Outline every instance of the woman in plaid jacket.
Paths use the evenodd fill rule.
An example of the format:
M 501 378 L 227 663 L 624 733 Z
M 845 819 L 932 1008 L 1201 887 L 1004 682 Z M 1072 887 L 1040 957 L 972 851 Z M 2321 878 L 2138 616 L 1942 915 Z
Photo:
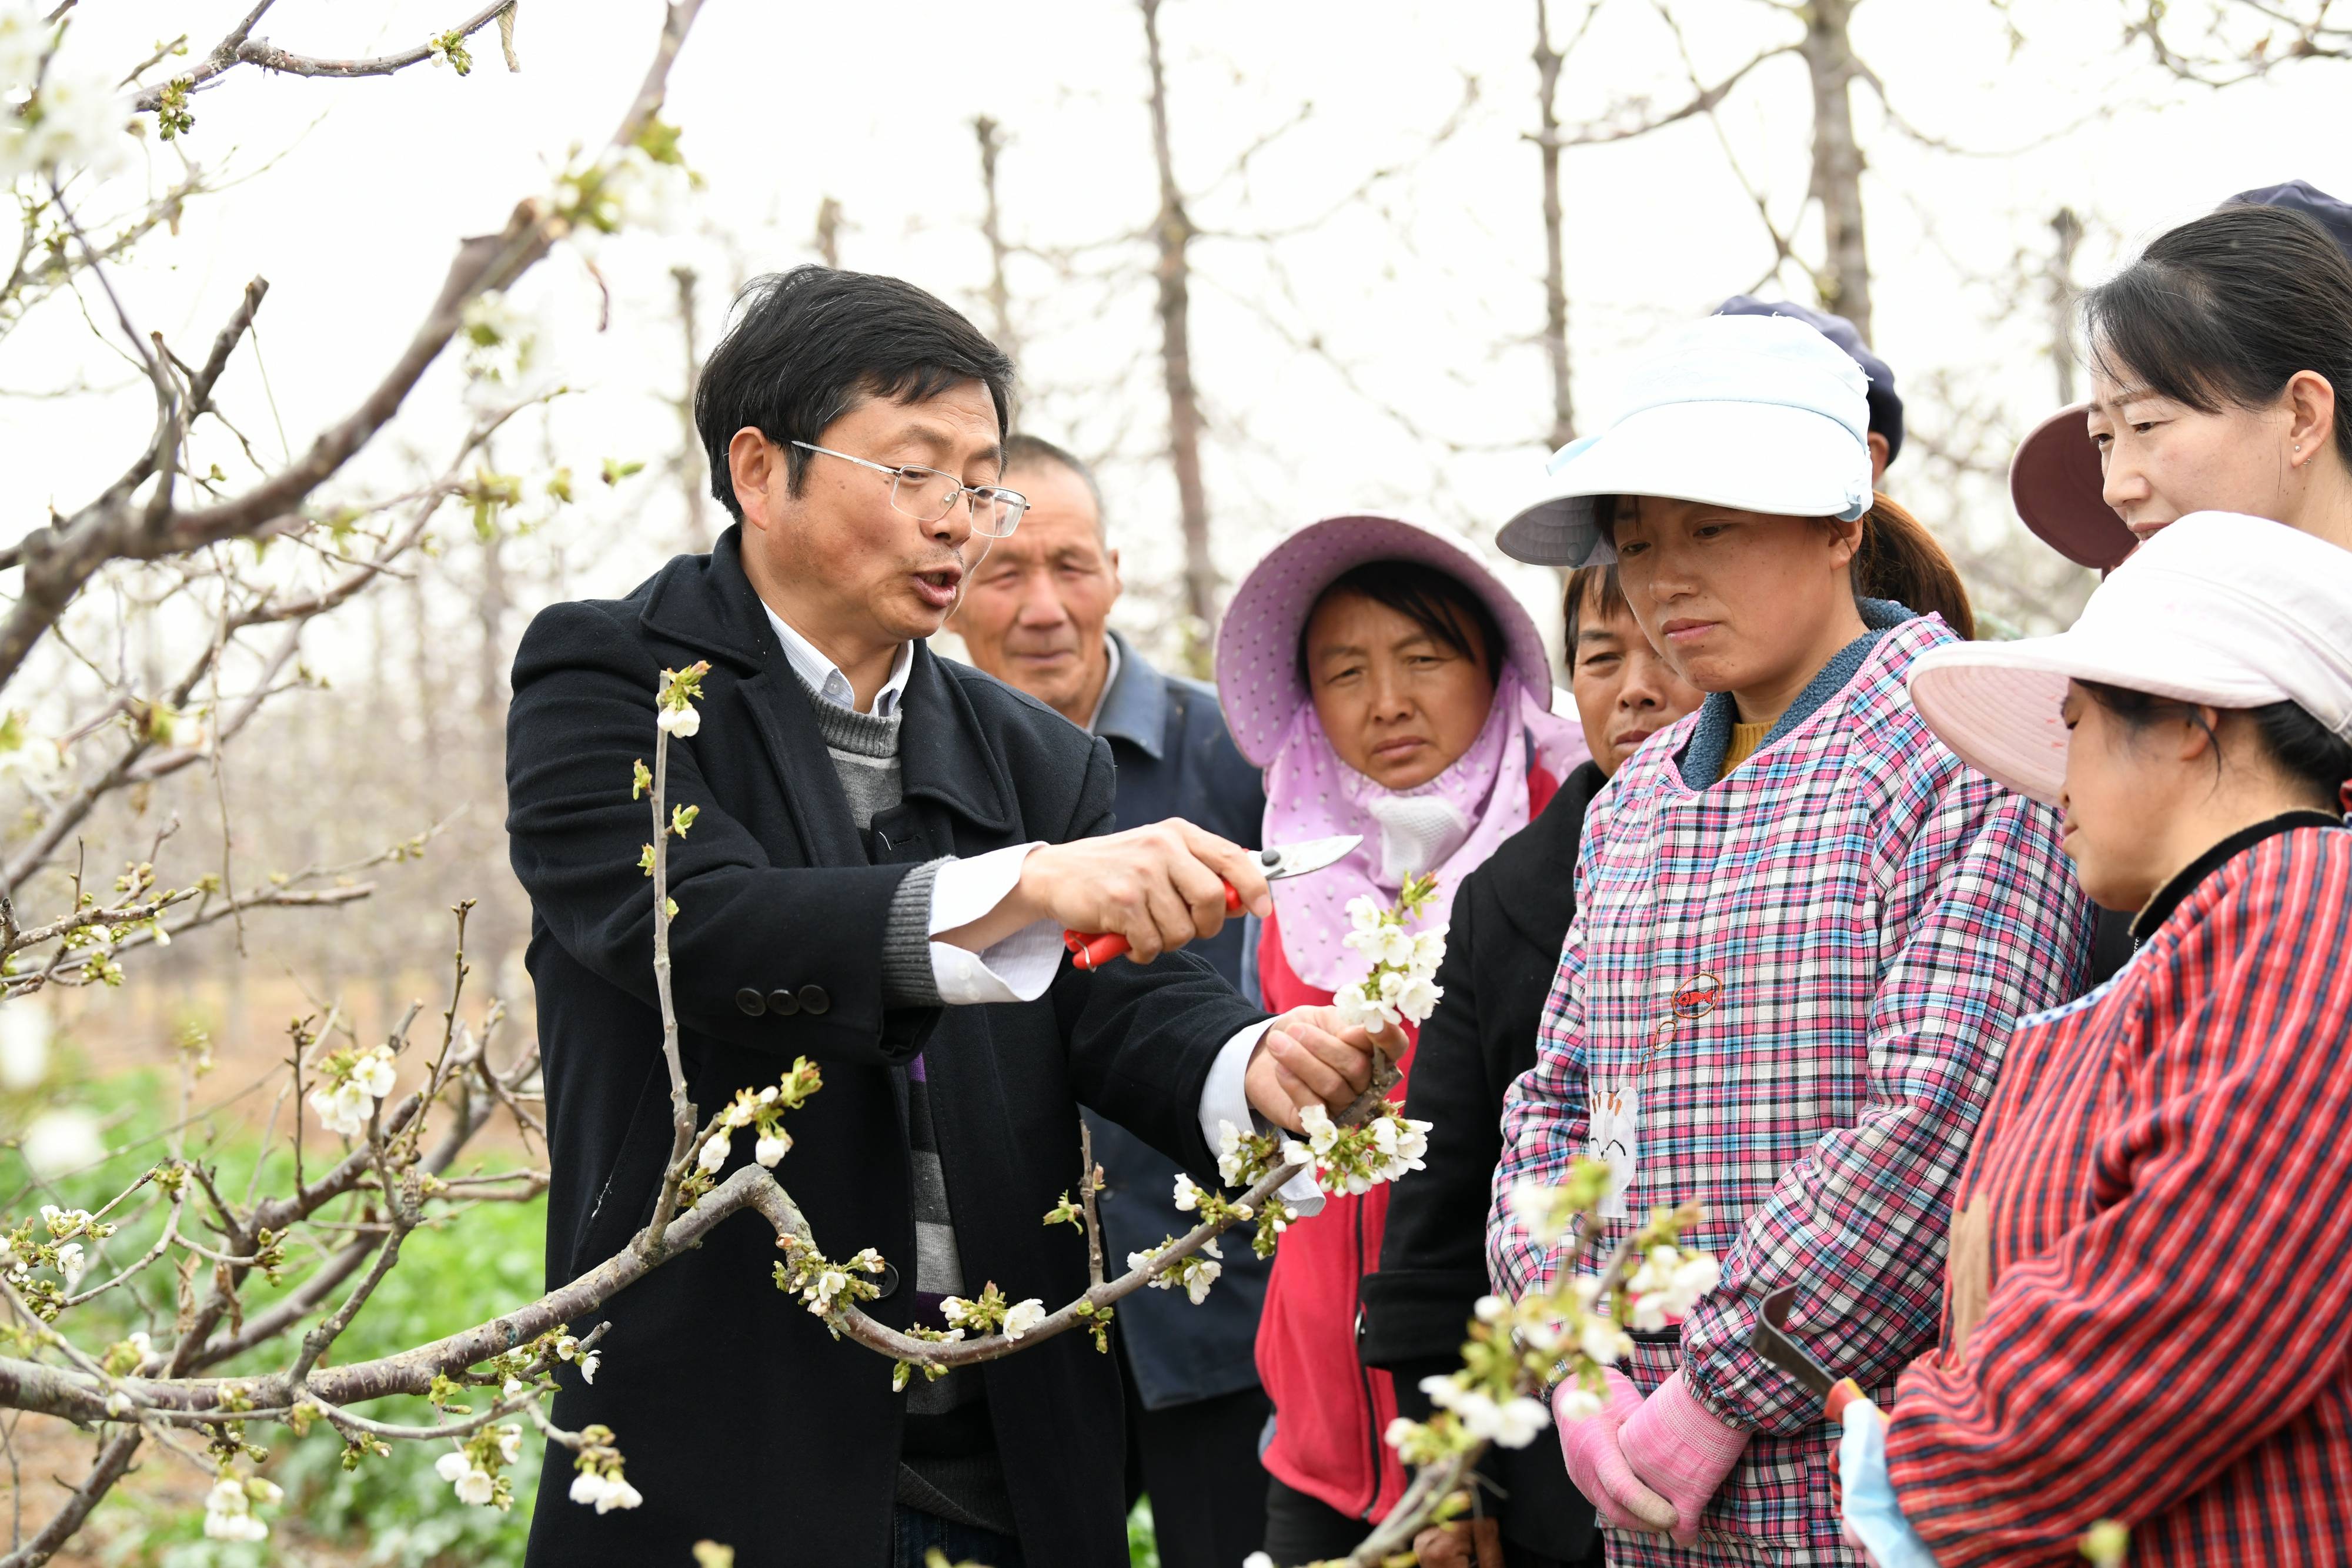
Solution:
M 2066 810 L 2067 846 L 2084 886 L 2105 906 L 2136 909 L 2137 954 L 2108 985 L 2021 1026 L 1955 1203 L 1943 1351 L 1903 1374 L 1887 1423 L 1856 1406 L 1842 1452 L 1849 1516 L 1885 1568 L 2068 1563 L 2095 1521 L 2128 1524 L 2133 1565 L 2311 1565 L 2352 1563 L 2352 1379 L 2345 1349 L 2352 1330 L 2352 1166 L 2342 1152 L 2352 1125 L 2351 839 L 2339 821 L 2352 779 L 2352 555 L 2305 533 L 2248 517 L 2202 512 L 2175 522 L 2116 570 L 2064 636 L 1930 653 L 1911 676 L 1917 710 L 1971 764 Z
M 1554 495 L 1507 529 L 1507 551 L 1557 561 L 1611 547 L 1643 630 L 1708 698 L 1698 713 L 1645 744 L 1592 805 L 1578 867 L 1580 904 L 1546 1011 L 1538 1063 L 1507 1097 L 1488 1254 L 1497 1291 L 1514 1296 L 1549 1282 L 1560 1256 L 1529 1239 L 1507 1199 L 1519 1182 L 1555 1183 L 1579 1155 L 1612 1165 L 1603 1254 L 1659 1205 L 1697 1198 L 1706 1218 L 1687 1239 L 1722 1260 L 1722 1284 L 1676 1329 L 1636 1340 L 1600 1414 L 1560 1423 L 1568 1468 L 1607 1521 L 1612 1563 L 1851 1563 L 1832 1500 L 1832 1437 L 1816 1400 L 1748 1349 L 1758 1299 L 1787 1284 L 1800 1291 L 1790 1328 L 1880 1390 L 1936 1337 L 1948 1199 L 2015 1019 L 2073 995 L 2087 956 L 2088 909 L 2065 871 L 2053 813 L 1970 772 L 1925 729 L 1905 695 L 1905 677 L 1921 653 L 1957 640 L 1946 622 L 1857 590 L 1959 598 L 1949 564 L 1916 524 L 1871 493 L 1862 372 L 1824 338 L 1788 319 L 1718 318 L 1694 325 L 1663 350 L 1612 431 L 1556 460 Z

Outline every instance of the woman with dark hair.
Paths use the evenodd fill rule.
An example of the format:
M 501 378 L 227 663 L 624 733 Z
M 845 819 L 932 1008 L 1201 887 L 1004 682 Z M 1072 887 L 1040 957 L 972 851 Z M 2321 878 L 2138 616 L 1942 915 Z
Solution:
M 2011 496 L 2028 525 L 2061 552 L 2085 565 L 2111 569 L 2138 542 L 2189 511 L 2210 510 L 2267 517 L 2352 549 L 2352 422 L 2340 404 L 2352 384 L 2352 206 L 2299 183 L 2246 195 L 2162 235 L 2116 277 L 2085 293 L 2082 307 L 2089 348 L 2093 401 L 2053 416 L 2021 444 L 2011 469 Z
M 1712 317 L 1657 345 L 1609 431 L 1556 457 L 1548 495 L 1504 532 L 1510 554 L 1566 565 L 1613 558 L 1641 630 L 1706 699 L 1628 760 L 1589 809 L 1576 874 L 1577 904 L 1544 1012 L 1536 1064 L 1507 1093 L 1487 1245 L 1496 1291 L 1513 1298 L 1552 1285 L 1565 1255 L 1530 1235 L 1511 1198 L 1518 1186 L 1556 1186 L 1579 1156 L 1611 1166 L 1591 1270 L 1662 1207 L 1696 1199 L 1705 1216 L 1683 1239 L 1720 1260 L 1722 1280 L 1680 1324 L 1633 1334 L 1600 1396 L 1570 1381 L 1554 1396 L 1566 1469 L 1605 1521 L 1612 1564 L 1844 1563 L 1819 1403 L 1749 1348 L 1759 1298 L 1793 1287 L 1792 1333 L 1839 1350 L 1852 1376 L 1880 1390 L 1934 1340 L 1948 1197 L 2015 1019 L 2071 995 L 2088 946 L 2088 914 L 2063 868 L 2055 814 L 1972 773 L 1918 722 L 1902 685 L 1916 659 L 1958 640 L 1943 617 L 1916 611 L 1956 581 L 1931 538 L 1873 496 L 1863 371 L 1817 330 L 1787 318 Z
M 1421 1382 L 1459 1367 L 1466 1324 L 1489 1288 L 1483 1241 L 1492 1173 L 1501 1155 L 1500 1116 L 1506 1091 L 1536 1060 L 1538 1030 L 1575 904 L 1573 873 L 1587 809 L 1609 779 L 1643 744 L 1697 707 L 1703 694 L 1678 676 L 1645 637 L 1626 602 L 1614 565 L 1575 570 L 1565 591 L 1565 663 L 1591 759 L 1570 773 L 1544 811 L 1463 881 L 1454 898 L 1445 956 L 1436 977 L 1444 996 L 1418 1038 L 1406 1115 L 1431 1123 L 1425 1169 L 1397 1186 L 1390 1201 L 1379 1269 L 1363 1281 L 1360 1348 L 1365 1363 L 1393 1374 L 1398 1407 L 1408 1416 L 1427 1420 L 1433 1407 Z M 1504 1568 L 1559 1568 L 1603 1561 L 1591 1506 L 1570 1482 L 1558 1445 L 1546 1439 L 1525 1448 L 1490 1448 L 1470 1520 L 1424 1532 L 1413 1544 L 1423 1568 L 1474 1568 L 1499 1560 Z
M 1849 1405 L 1840 1458 L 1849 1526 L 1884 1568 L 2069 1563 L 2095 1521 L 2126 1524 L 2134 1568 L 2352 1562 L 2352 1375 L 2344 1350 L 2351 1333 L 2352 1079 L 2344 1060 L 2352 1034 L 2352 838 L 2340 822 L 2352 781 L 2352 555 L 2260 518 L 2197 513 L 2149 540 L 2095 591 L 2075 628 L 2053 639 L 1937 649 L 1915 664 L 1909 686 L 1919 715 L 1971 766 L 2066 812 L 2066 850 L 2084 888 L 2105 905 L 2135 908 L 2141 949 L 2112 985 L 2021 1024 L 1954 1200 L 1941 1351 L 1904 1372 L 1886 1412 Z
M 1257 933 L 1255 976 L 1269 1007 L 1333 993 L 1368 973 L 1369 957 L 1346 945 L 1351 897 L 1388 906 L 1409 878 L 1435 874 L 1439 899 L 1418 928 L 1427 930 L 1455 903 L 1464 878 L 1540 812 L 1586 750 L 1574 723 L 1555 716 L 1548 655 L 1529 614 L 1467 551 L 1393 518 L 1329 518 L 1294 534 L 1253 570 L 1228 608 L 1216 653 L 1219 696 L 1242 754 L 1265 768 L 1267 845 L 1351 833 L 1364 841 L 1349 857 L 1315 876 L 1276 883 L 1276 912 Z M 1264 1459 L 1270 1477 L 1266 1553 L 1285 1564 L 1347 1554 L 1402 1495 L 1406 1477 L 1383 1436 L 1398 1412 L 1390 1374 L 1362 1364 L 1350 1326 L 1360 1322 L 1362 1283 L 1379 1259 L 1391 1186 L 1335 1197 L 1288 1228 L 1271 1272 L 1256 1343 L 1259 1375 L 1276 1414 Z M 1413 1052 L 1400 1061 L 1410 1083 Z
M 2264 517 L 2352 549 L 2352 413 L 2339 404 L 2352 370 L 2352 207 L 2299 183 L 2244 197 L 2159 236 L 2130 267 L 2084 298 L 2094 396 L 2083 423 L 2062 413 L 2029 436 L 2012 466 L 2011 489 L 2021 512 L 2042 536 L 2075 559 L 2106 568 L 2176 518 L 2198 509 Z M 2133 953 L 2129 910 L 2108 910 L 2100 919 L 2091 981 L 2104 983 Z

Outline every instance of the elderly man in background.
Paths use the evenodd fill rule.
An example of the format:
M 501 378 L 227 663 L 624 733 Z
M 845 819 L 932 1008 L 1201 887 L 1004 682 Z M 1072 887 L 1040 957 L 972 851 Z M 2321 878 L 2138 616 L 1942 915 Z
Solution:
M 1106 622 L 1121 591 L 1118 551 L 1108 547 L 1098 486 L 1085 463 L 1047 441 L 1018 433 L 1006 440 L 1004 482 L 1030 499 L 1020 530 L 995 544 L 973 577 L 950 626 L 962 636 L 972 663 L 1108 742 L 1117 768 L 1116 820 L 1122 830 L 1180 817 L 1244 847 L 1257 847 L 1265 804 L 1259 774 L 1233 746 L 1211 687 L 1159 672 Z M 1197 1307 L 1177 1292 L 1139 1292 L 1120 1303 L 1117 1334 L 1127 1383 L 1129 1492 L 1151 1496 L 1161 1561 L 1169 1568 L 1228 1568 L 1262 1543 L 1265 1481 L 1256 1443 L 1268 1410 L 1252 1354 L 1268 1266 L 1246 1247 L 1227 1246 L 1218 1288 Z M 1156 1245 L 1189 1224 L 1171 1204 L 1177 1166 L 1130 1133 L 1089 1112 L 1094 1148 L 1109 1181 L 1101 1217 L 1114 1256 Z M 1242 966 L 1242 922 L 1190 946 L 1238 987 Z

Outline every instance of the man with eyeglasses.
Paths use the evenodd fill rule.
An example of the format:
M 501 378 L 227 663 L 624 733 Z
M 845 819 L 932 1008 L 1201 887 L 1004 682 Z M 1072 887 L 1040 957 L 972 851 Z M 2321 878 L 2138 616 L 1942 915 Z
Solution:
M 1030 502 L 1018 534 L 999 543 L 974 572 L 950 622 L 974 665 L 1033 696 L 1108 743 L 1117 771 L 1117 819 L 1127 827 L 1179 817 L 1249 848 L 1258 845 L 1265 806 L 1260 773 L 1233 745 L 1213 686 L 1165 674 L 1107 622 L 1123 588 L 1096 476 L 1078 456 L 1034 434 L 1016 433 L 1006 443 L 1005 476 Z M 1257 1442 L 1272 1406 L 1260 1385 L 1254 1352 L 1270 1269 L 1246 1247 L 1228 1248 L 1214 1292 L 1196 1305 L 1180 1292 L 1141 1291 L 1121 1305 L 1116 1349 L 1128 1386 L 1129 1493 L 1149 1493 L 1161 1568 L 1232 1568 L 1264 1543 L 1265 1480 Z M 1176 1166 L 1118 1124 L 1090 1113 L 1093 1146 L 1108 1183 L 1099 1208 L 1109 1250 L 1120 1257 L 1189 1228 L 1189 1217 L 1174 1207 Z M 1244 968 L 1242 921 L 1191 946 L 1239 989 Z
M 550 1146 L 548 1277 L 565 1283 L 625 1248 L 649 1218 L 672 1136 L 652 966 L 650 885 L 637 866 L 648 822 L 625 781 L 655 746 L 654 693 L 663 671 L 708 662 L 696 732 L 671 740 L 667 798 L 698 815 L 669 846 L 672 985 L 689 1094 L 703 1115 L 806 1056 L 823 1067 L 824 1089 L 788 1123 L 794 1146 L 775 1169 L 830 1258 L 875 1247 L 891 1264 L 866 1311 L 888 1326 L 940 1328 L 946 1295 L 1068 1301 L 1088 1281 L 1085 1238 L 1039 1220 L 1078 1179 L 1081 1103 L 1128 1127 L 1213 1183 L 1217 1124 L 1262 1117 L 1295 1129 L 1303 1105 L 1344 1106 L 1370 1079 L 1371 1041 L 1322 1009 L 1266 1019 L 1182 946 L 1221 929 L 1226 883 L 1262 912 L 1266 887 L 1247 852 L 1181 821 L 1110 833 L 1115 774 L 1106 744 L 982 674 L 934 658 L 927 647 L 992 541 L 1017 528 L 1026 500 L 1001 484 L 1010 361 L 955 310 L 900 280 L 807 267 L 751 284 L 699 379 L 696 412 L 719 498 L 737 519 L 708 556 L 679 557 L 624 599 L 553 605 L 533 620 L 515 664 L 508 764 L 512 862 L 529 895 Z M 684 1561 L 699 1539 L 730 1544 L 740 1567 L 814 1563 L 915 1567 L 929 1548 L 1004 1568 L 1087 1568 L 1124 1559 L 1120 1386 L 1115 1365 L 1076 1333 L 895 1394 L 887 1361 L 844 1340 L 774 1286 L 774 1229 L 744 1213 L 607 1303 L 596 1383 L 565 1375 L 555 1423 L 610 1427 L 643 1505 L 600 1515 L 572 1501 L 560 1450 L 544 1473 L 529 1560 L 550 1567 Z M 1061 963 L 1063 928 L 1119 933 L 1139 958 L 1084 973 Z

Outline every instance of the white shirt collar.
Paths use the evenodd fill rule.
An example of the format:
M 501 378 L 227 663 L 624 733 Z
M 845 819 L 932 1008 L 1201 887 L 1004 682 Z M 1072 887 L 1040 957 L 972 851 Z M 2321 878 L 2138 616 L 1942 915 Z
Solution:
M 843 672 L 808 640 L 794 630 L 763 601 L 762 606 L 792 667 L 800 679 L 825 701 L 856 711 L 854 691 Z M 911 673 L 911 642 L 899 644 L 888 678 L 875 698 L 872 716 L 885 719 L 896 713 Z
M 1122 657 L 1118 642 L 1106 633 L 1104 641 L 1108 656 L 1106 677 L 1096 705 L 1086 727 L 1090 734 L 1094 733 L 1120 673 Z

